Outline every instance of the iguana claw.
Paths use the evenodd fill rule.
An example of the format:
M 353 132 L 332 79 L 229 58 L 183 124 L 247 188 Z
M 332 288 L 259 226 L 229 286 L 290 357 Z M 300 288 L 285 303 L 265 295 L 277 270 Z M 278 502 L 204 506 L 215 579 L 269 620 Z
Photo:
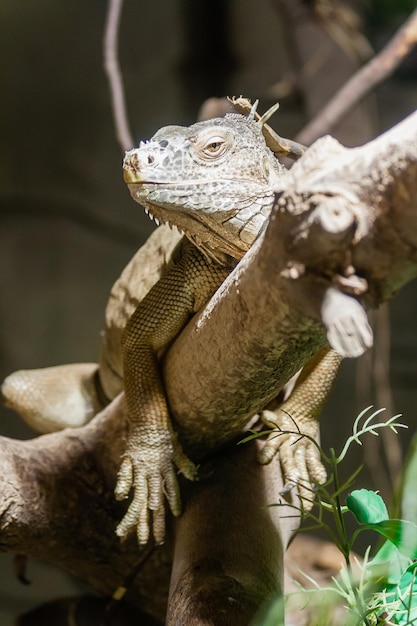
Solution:
M 153 434 L 152 429 L 148 429 L 143 436 L 132 435 L 118 473 L 115 494 L 117 500 L 125 500 L 133 488 L 133 498 L 125 515 L 115 531 L 119 537 L 124 537 L 136 526 L 138 541 L 142 545 L 148 542 L 150 535 L 150 516 L 148 512 L 152 512 L 152 534 L 157 544 L 163 543 L 165 535 L 165 508 L 164 495 L 167 499 L 172 513 L 176 517 L 181 514 L 181 502 L 177 476 L 177 470 L 185 475 L 188 479 L 193 480 L 196 475 L 196 467 L 184 454 L 180 445 L 175 436 L 162 438 L 160 432 Z M 149 445 L 153 441 L 158 441 L 157 445 Z
M 287 482 L 284 491 L 288 491 L 288 485 L 296 488 L 303 508 L 309 510 L 313 504 L 313 500 L 311 484 L 312 480 L 320 484 L 326 481 L 327 476 L 326 471 L 320 460 L 319 450 L 312 440 L 317 438 L 318 432 L 318 423 L 316 419 L 305 417 L 301 420 L 298 416 L 297 422 L 286 412 L 280 410 L 276 412 L 264 410 L 260 418 L 270 427 L 277 429 L 271 433 L 259 454 L 258 460 L 262 464 L 268 464 L 279 451 L 282 470 Z
M 279 450 L 283 473 L 288 483 L 296 487 L 303 509 L 308 510 L 313 506 L 312 480 L 320 484 L 326 481 L 326 471 L 320 460 L 319 449 L 315 443 L 319 432 L 319 418 L 322 407 L 331 389 L 341 361 L 340 355 L 334 351 L 325 348 L 309 360 L 301 372 L 289 397 L 283 404 L 274 411 L 264 410 L 261 415 L 262 420 L 270 427 L 276 430 L 270 434 L 259 456 L 260 463 L 265 464 L 269 463 Z

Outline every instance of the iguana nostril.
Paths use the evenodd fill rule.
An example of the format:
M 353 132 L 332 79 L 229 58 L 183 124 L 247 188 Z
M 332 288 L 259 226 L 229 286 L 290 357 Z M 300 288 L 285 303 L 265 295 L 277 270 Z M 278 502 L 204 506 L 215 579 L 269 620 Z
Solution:
M 132 169 L 136 172 L 140 170 L 140 160 L 136 152 L 134 152 L 131 156 L 129 160 L 129 164 L 131 168 Z
M 136 149 L 126 153 L 123 164 L 123 178 L 126 183 L 131 183 L 140 182 L 141 179 L 140 175 L 141 169 L 141 160 L 138 155 Z
M 126 152 L 125 157 L 123 163 L 123 169 L 125 170 L 129 170 L 138 171 L 139 169 L 139 159 L 137 153 L 133 150 L 129 152 Z

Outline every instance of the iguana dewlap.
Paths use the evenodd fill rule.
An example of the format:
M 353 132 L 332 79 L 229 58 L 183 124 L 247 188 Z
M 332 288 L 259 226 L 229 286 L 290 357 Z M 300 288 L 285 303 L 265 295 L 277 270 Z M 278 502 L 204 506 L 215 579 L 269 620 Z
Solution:
M 256 122 L 253 116 L 232 115 L 195 124 L 189 127 L 171 126 L 160 129 L 151 140 L 126 154 L 123 167 L 125 180 L 132 196 L 156 222 L 177 227 L 185 236 L 173 233 L 163 225 L 136 254 L 112 289 L 106 312 L 106 323 L 98 371 L 93 364 L 77 364 L 65 366 L 65 376 L 72 379 L 78 391 L 75 395 L 61 378 L 63 371 L 56 369 L 55 394 L 50 394 L 46 382 L 54 378 L 54 368 L 29 372 L 17 372 L 6 379 L 2 391 L 7 403 L 23 415 L 31 425 L 43 432 L 64 427 L 59 393 L 68 398 L 78 396 L 78 401 L 66 403 L 70 425 L 81 425 L 108 400 L 125 390 L 130 427 L 128 439 L 116 485 L 116 498 L 125 499 L 133 489 L 132 501 L 116 532 L 122 537 L 136 527 L 139 542 L 144 543 L 149 539 L 151 514 L 153 535 L 157 542 L 163 541 L 165 525 L 165 496 L 174 515 L 180 514 L 180 500 L 177 479 L 177 471 L 191 479 L 195 477 L 196 468 L 182 450 L 170 419 L 164 390 L 158 367 L 158 356 L 163 348 L 176 337 L 193 314 L 206 303 L 251 245 L 266 224 L 274 202 L 274 190 L 285 170 L 265 143 L 262 126 L 266 118 Z M 319 366 L 299 386 L 294 402 L 284 406 L 299 416 L 303 429 L 312 437 L 317 431 L 317 412 L 329 390 L 340 358 L 332 353 L 319 358 Z M 281 459 L 289 479 L 307 481 L 309 474 L 320 480 L 324 479 L 323 471 L 307 439 L 297 447 L 276 436 L 267 443 L 261 461 L 267 463 L 281 446 Z M 280 419 L 267 414 L 266 422 L 280 426 Z M 71 405 L 76 409 L 71 420 Z

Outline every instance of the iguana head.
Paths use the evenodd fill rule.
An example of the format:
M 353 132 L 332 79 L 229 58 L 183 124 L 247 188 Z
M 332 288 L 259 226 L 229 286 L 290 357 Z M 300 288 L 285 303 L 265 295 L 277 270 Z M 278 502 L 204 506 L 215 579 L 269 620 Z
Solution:
M 154 218 L 157 223 L 167 223 L 178 228 L 199 248 L 209 257 L 220 260 L 226 255 L 239 259 L 250 246 L 266 222 L 272 207 L 274 195 L 273 189 L 284 169 L 266 145 L 259 122 L 239 114 L 231 114 L 224 117 L 201 122 L 188 127 L 172 126 L 161 128 L 149 141 L 140 143 L 139 147 L 126 153 L 123 165 L 125 180 L 134 199 L 145 207 L 146 212 Z

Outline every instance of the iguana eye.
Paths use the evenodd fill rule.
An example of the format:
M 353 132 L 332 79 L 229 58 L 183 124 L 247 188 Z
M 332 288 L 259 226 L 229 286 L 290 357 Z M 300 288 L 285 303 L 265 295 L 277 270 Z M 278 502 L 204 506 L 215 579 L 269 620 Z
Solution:
M 204 153 L 209 156 L 218 156 L 223 153 L 225 147 L 225 143 L 223 139 L 219 138 L 212 138 L 209 142 L 208 141 L 203 149 Z
M 233 137 L 231 133 L 226 130 L 218 128 L 214 124 L 208 128 L 198 129 L 197 133 L 187 138 L 189 142 L 191 156 L 195 162 L 216 166 L 227 157 L 233 142 Z M 208 124 L 207 121 L 202 124 Z

